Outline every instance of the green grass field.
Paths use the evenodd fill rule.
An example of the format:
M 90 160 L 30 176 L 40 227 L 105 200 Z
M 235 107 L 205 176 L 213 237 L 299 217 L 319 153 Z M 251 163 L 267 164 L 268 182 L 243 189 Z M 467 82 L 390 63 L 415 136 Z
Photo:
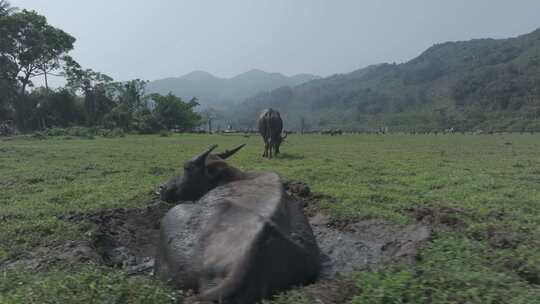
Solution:
M 455 210 L 453 223 L 434 224 L 434 237 L 422 250 L 416 265 L 394 264 L 353 275 L 360 289 L 352 303 L 540 303 L 540 135 L 508 135 L 476 136 L 469 135 L 425 136 L 402 135 L 290 136 L 282 147 L 282 156 L 272 160 L 262 159 L 262 141 L 258 136 L 245 137 L 238 135 L 176 135 L 169 137 L 151 135 L 120 138 L 75 139 L 65 140 L 59 137 L 40 140 L 23 137 L 0 141 L 0 262 L 19 258 L 29 251 L 87 237 L 88 228 L 57 218 L 60 214 L 144 205 L 159 184 L 180 171 L 183 162 L 213 144 L 224 150 L 244 142 L 249 144 L 229 162 L 248 171 L 276 170 L 284 179 L 305 181 L 314 191 L 329 194 L 337 199 L 337 203 L 321 203 L 319 207 L 334 216 L 353 219 L 384 218 L 399 223 L 412 223 L 417 219 L 413 210 Z M 5 271 L 0 277 L 0 303 L 172 303 L 182 297 L 158 282 L 142 278 L 131 279 L 119 271 L 91 265 L 76 264 L 59 266 L 46 272 L 33 273 L 20 269 Z M 280 296 L 276 303 L 311 303 L 310 296 L 299 291 Z

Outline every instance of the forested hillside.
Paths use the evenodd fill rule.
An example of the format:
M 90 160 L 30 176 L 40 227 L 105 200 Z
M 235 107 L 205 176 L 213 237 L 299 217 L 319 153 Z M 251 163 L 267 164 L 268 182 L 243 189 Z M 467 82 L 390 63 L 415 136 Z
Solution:
M 187 100 L 196 97 L 203 107 L 213 107 L 222 108 L 239 102 L 261 91 L 269 91 L 284 86 L 295 86 L 320 77 L 308 74 L 300 74 L 289 77 L 279 73 L 270 73 L 259 70 L 251 70 L 231 78 L 220 78 L 206 72 L 200 71 L 195 71 L 180 77 L 174 78 L 167 78 L 153 81 L 148 84 L 148 91 L 154 93 L 166 94 L 170 92 Z
M 335 127 L 360 130 L 367 130 L 387 126 L 392 130 L 412 130 L 417 131 L 453 128 L 457 130 L 509 130 L 513 131 L 540 130 L 540 29 L 531 33 L 510 39 L 479 39 L 463 42 L 450 42 L 434 45 L 419 56 L 404 64 L 383 64 L 375 65 L 349 73 L 311 81 L 293 88 L 282 88 L 249 98 L 231 113 L 231 119 L 238 122 L 239 127 L 252 127 L 259 110 L 265 107 L 279 108 L 286 120 L 287 129 L 299 128 L 301 120 L 307 128 L 320 129 Z

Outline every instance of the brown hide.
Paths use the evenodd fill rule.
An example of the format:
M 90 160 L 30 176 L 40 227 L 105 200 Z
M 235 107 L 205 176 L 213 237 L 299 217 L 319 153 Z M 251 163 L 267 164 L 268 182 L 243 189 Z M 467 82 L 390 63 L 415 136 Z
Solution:
M 210 191 L 195 204 L 180 204 L 170 210 L 162 220 L 160 240 L 157 255 L 155 271 L 156 275 L 182 289 L 193 289 L 199 293 L 198 299 L 208 301 L 219 301 L 223 303 L 254 303 L 275 293 L 295 286 L 309 283 L 316 279 L 320 266 L 319 250 L 312 231 L 299 203 L 293 200 L 285 193 L 279 176 L 274 173 L 264 173 L 245 180 L 231 182 Z

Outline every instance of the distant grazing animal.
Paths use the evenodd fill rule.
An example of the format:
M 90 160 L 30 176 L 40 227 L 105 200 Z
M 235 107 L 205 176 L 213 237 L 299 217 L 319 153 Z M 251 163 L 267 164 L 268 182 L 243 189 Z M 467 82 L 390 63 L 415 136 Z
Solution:
M 333 136 L 338 135 L 342 135 L 343 133 L 344 132 L 340 129 L 329 129 L 321 131 L 321 134 L 325 135 L 329 135 Z
M 197 294 L 193 300 L 207 303 L 222 303 L 251 304 L 270 297 L 277 292 L 313 282 L 317 278 L 321 265 L 320 251 L 310 226 L 303 212 L 301 203 L 291 198 L 285 191 L 280 177 L 274 172 L 246 173 L 227 164 L 225 160 L 241 149 L 243 145 L 232 150 L 217 154 L 211 154 L 216 145 L 184 164 L 184 175 L 172 179 L 161 187 L 161 199 L 171 203 L 188 200 L 195 203 L 185 202 L 177 205 L 167 212 L 160 224 L 160 237 L 157 249 L 154 271 L 157 277 L 182 290 L 194 290 Z
M 277 155 L 280 153 L 279 149 L 282 142 L 287 137 L 287 133 L 282 135 L 283 126 L 283 122 L 278 111 L 270 108 L 262 111 L 259 117 L 258 122 L 258 128 L 259 132 L 263 138 L 265 146 L 264 150 L 263 157 L 272 158 L 272 154 Z
M 450 128 L 445 130 L 444 133 L 448 133 L 451 134 L 455 133 L 455 131 L 454 127 L 452 127 Z
M 341 129 L 332 129 L 330 135 L 333 136 L 338 135 L 342 135 L 343 133 Z

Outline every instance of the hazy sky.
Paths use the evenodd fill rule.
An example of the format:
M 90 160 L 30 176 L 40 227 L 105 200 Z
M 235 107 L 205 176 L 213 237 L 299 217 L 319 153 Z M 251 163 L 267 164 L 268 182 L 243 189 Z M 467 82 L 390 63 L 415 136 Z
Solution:
M 228 77 L 255 68 L 292 75 L 298 73 L 312 73 L 324 76 L 336 73 L 348 72 L 370 64 L 385 62 L 402 62 L 411 59 L 435 43 L 484 37 L 501 38 L 523 34 L 540 27 L 540 0 L 375 0 L 369 1 L 355 0 L 241 0 L 190 1 L 174 0 L 96 0 L 90 1 L 68 0 L 11 0 L 12 5 L 21 8 L 33 9 L 46 16 L 51 24 L 61 28 L 77 38 L 73 56 L 84 66 L 107 74 L 118 80 L 138 78 L 151 80 L 184 74 L 194 70 L 203 70 L 222 77 Z

